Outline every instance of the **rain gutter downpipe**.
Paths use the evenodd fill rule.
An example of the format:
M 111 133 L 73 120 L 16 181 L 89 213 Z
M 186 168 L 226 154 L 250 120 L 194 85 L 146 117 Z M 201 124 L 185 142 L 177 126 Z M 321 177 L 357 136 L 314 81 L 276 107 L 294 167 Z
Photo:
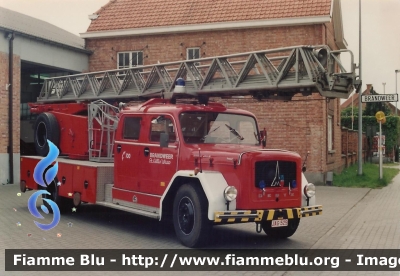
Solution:
M 8 142 L 9 164 L 9 179 L 8 183 L 11 184 L 14 182 L 13 173 L 14 170 L 13 165 L 13 109 L 13 46 L 14 34 L 15 33 L 11 32 L 7 34 L 7 38 L 9 41 L 9 69 L 8 76 L 9 74 L 8 93 L 8 98 L 9 102 L 8 115 L 9 122 L 8 123 L 9 137 Z

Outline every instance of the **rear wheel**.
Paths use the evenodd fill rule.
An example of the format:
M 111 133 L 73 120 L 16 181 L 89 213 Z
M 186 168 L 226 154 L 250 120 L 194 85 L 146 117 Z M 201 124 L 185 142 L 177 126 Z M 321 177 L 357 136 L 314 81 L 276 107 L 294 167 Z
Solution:
M 173 208 L 173 222 L 176 235 L 182 244 L 188 247 L 198 247 L 204 245 L 211 230 L 212 226 L 207 214 L 208 212 L 208 202 L 202 189 L 196 185 L 192 184 L 184 184 L 179 189 L 174 199 Z
M 45 194 L 41 197 L 54 201 L 58 206 L 60 211 L 64 212 L 71 209 L 73 207 L 72 200 L 72 199 L 67 198 L 59 196 L 59 186 L 57 185 L 58 181 L 57 176 L 46 189 L 50 194 L 50 195 Z M 43 199 L 43 203 L 52 213 L 52 210 L 49 204 L 44 200 Z
M 288 222 L 288 226 L 282 227 L 271 227 L 271 221 L 267 221 L 261 222 L 261 225 L 265 233 L 269 236 L 275 238 L 281 238 L 279 239 L 287 238 L 293 235 L 296 231 L 298 227 L 300 220 L 299 218 L 295 219 L 289 219 Z
M 37 117 L 35 125 L 34 142 L 36 151 L 39 155 L 43 156 L 47 155 L 49 151 L 49 147 L 47 141 L 50 140 L 55 146 L 59 147 L 60 132 L 59 125 L 56 118 L 53 114 L 49 113 L 42 113 Z

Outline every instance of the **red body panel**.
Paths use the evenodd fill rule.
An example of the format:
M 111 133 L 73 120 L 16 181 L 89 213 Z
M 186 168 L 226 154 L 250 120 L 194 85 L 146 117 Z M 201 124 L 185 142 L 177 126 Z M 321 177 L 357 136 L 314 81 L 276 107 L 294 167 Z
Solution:
M 73 183 L 72 188 L 74 192 L 79 192 L 81 195 L 81 200 L 85 202 L 89 202 L 94 203 L 96 202 L 96 194 L 97 172 L 97 167 L 79 166 L 75 166 L 73 173 Z
M 93 121 L 93 140 L 89 142 L 88 127 L 88 103 L 65 103 L 63 104 L 30 104 L 30 109 L 32 113 L 38 113 L 47 112 L 53 114 L 56 118 L 59 125 L 60 139 L 58 146 L 62 155 L 66 155 L 71 159 L 84 160 L 88 160 L 89 156 L 89 143 L 91 148 L 101 149 L 105 156 L 106 148 L 106 137 L 103 137 L 102 144 L 100 144 L 101 138 L 100 126 L 96 120 Z
M 77 165 L 71 164 L 59 163 L 58 172 L 57 177 L 58 175 L 58 179 L 61 184 L 59 187 L 59 195 L 65 197 L 71 197 L 71 195 L 69 195 L 73 192 L 74 174 L 74 169 Z
M 88 120 L 87 116 L 74 115 L 56 112 L 50 112 L 55 116 L 60 126 L 60 137 L 59 148 L 62 154 L 68 155 L 72 159 L 88 159 Z
M 21 181 L 25 181 L 25 185 L 27 189 L 31 189 L 36 190 L 38 187 L 38 185 L 35 181 L 33 177 L 34 168 L 35 168 L 39 160 L 24 157 L 20 157 L 20 177 Z
M 57 159 L 58 167 L 57 179 L 60 183 L 58 188 L 59 192 L 59 195 L 71 199 L 74 193 L 80 193 L 81 199 L 83 202 L 96 203 L 97 189 L 99 170 L 106 165 L 102 164 L 97 167 L 95 163 L 87 161 L 78 161 L 60 158 Z M 26 188 L 35 190 L 39 188 L 33 178 L 33 172 L 37 164 L 41 159 L 41 157 L 31 156 L 25 156 L 21 158 L 21 181 L 26 181 Z M 114 165 L 110 164 L 111 168 Z
M 136 204 L 139 204 L 156 208 L 159 208 L 160 201 L 160 197 L 139 193 L 134 191 L 120 190 L 122 189 L 113 188 L 112 193 L 113 199 L 117 199 L 122 200 L 128 202 L 132 202 Z

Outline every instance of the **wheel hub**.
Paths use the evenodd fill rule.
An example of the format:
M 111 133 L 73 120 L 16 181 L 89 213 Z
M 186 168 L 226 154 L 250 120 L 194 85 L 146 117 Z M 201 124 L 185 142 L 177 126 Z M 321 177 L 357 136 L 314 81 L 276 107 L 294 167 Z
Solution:
M 185 197 L 186 198 L 182 198 L 179 204 L 178 211 L 178 215 L 179 225 L 182 232 L 186 234 L 190 234 L 193 229 L 194 225 L 194 216 L 195 218 L 194 208 L 193 204 L 189 198 Z

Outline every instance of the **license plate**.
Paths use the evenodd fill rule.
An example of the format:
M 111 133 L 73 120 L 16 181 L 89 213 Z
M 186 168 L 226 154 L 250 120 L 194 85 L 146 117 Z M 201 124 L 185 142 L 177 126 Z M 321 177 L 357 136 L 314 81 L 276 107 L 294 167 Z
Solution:
M 271 228 L 272 227 L 283 227 L 288 226 L 288 219 L 283 219 L 281 220 L 272 220 Z

